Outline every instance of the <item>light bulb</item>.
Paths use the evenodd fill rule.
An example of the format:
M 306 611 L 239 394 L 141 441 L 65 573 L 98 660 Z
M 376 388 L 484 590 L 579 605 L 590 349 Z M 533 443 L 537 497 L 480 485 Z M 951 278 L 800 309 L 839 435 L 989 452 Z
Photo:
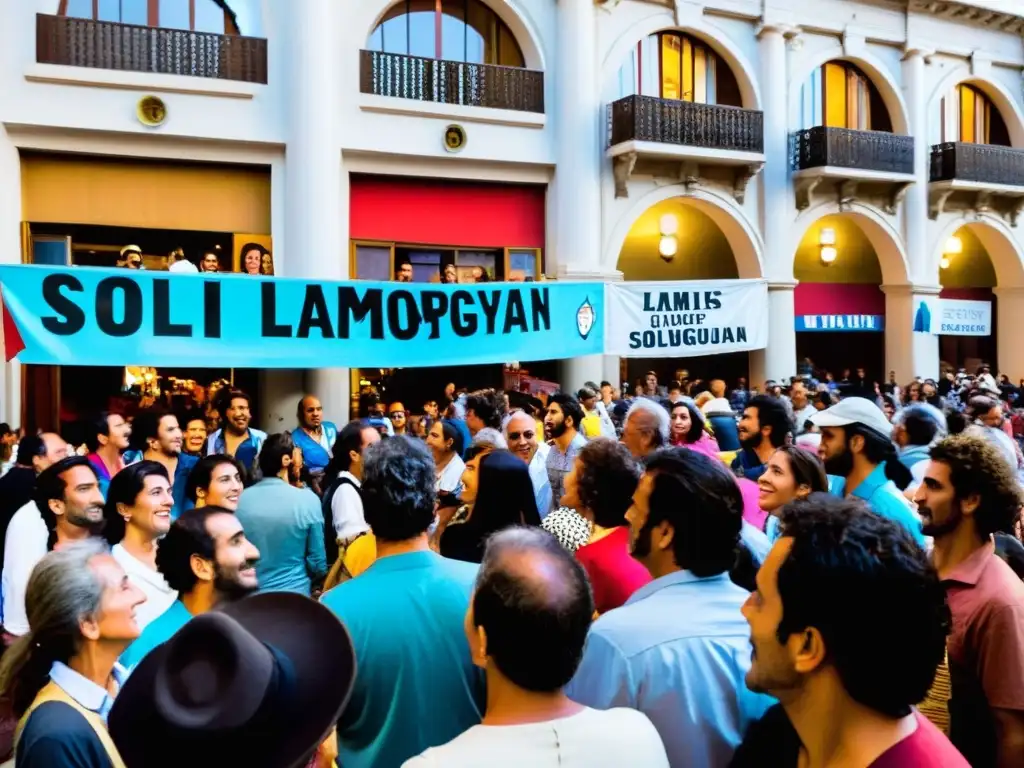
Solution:
M 945 244 L 944 253 L 952 255 L 957 255 L 963 253 L 963 245 L 961 239 L 958 237 L 955 236 L 948 238 Z
M 676 255 L 678 248 L 678 242 L 676 238 L 671 236 L 663 236 L 659 243 L 659 253 L 661 257 L 667 260 L 671 259 Z
M 821 248 L 820 257 L 822 262 L 827 265 L 833 263 L 837 257 L 837 251 L 835 247 L 829 246 L 825 246 Z
M 820 233 L 819 240 L 819 244 L 823 246 L 834 246 L 836 243 L 836 232 L 834 228 L 823 228 Z
M 673 236 L 678 233 L 679 223 L 678 219 L 675 214 L 667 213 L 662 216 L 660 220 L 660 233 L 664 236 Z
M 944 255 L 940 261 L 940 269 L 945 269 L 949 268 L 950 264 L 950 259 Z

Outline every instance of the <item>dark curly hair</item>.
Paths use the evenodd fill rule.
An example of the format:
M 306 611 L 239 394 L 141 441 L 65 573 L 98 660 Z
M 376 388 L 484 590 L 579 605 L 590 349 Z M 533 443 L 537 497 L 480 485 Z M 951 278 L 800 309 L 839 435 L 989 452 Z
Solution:
M 189 594 L 197 584 L 198 577 L 192 568 L 191 561 L 192 556 L 196 555 L 205 560 L 216 562 L 216 541 L 208 531 L 207 522 L 210 517 L 219 514 L 235 514 L 229 510 L 215 505 L 187 510 L 172 524 L 167 534 L 161 541 L 156 553 L 156 566 L 170 587 L 181 595 Z
M 501 431 L 502 422 L 507 410 L 504 394 L 493 389 L 483 389 L 469 393 L 466 397 L 464 405 L 467 412 L 472 411 L 483 422 L 485 427 L 489 427 Z
M 945 652 L 951 620 L 943 586 L 928 557 L 902 525 L 873 513 L 861 500 L 839 498 L 820 493 L 786 505 L 781 512 L 782 536 L 792 540 L 792 547 L 777 573 L 777 587 L 784 611 L 776 632 L 779 642 L 813 627 L 822 635 L 828 662 L 834 667 L 847 693 L 857 702 L 890 717 L 903 717 L 928 693 Z
M 426 532 L 434 520 L 435 501 L 437 497 L 435 466 L 432 456 L 421 441 L 402 435 L 370 445 L 365 452 L 361 491 L 365 518 L 377 539 L 383 541 L 405 541 Z
M 1000 451 L 986 440 L 964 434 L 944 438 L 931 448 L 929 454 L 932 460 L 943 463 L 949 467 L 951 481 L 957 499 L 962 500 L 976 494 L 981 502 L 973 515 L 978 533 L 983 538 L 998 532 L 1014 533 L 1015 526 L 1021 516 L 1021 507 L 1024 502 L 1020 488 L 1013 471 Z
M 641 474 L 641 469 L 626 446 L 610 438 L 596 438 L 585 445 L 578 455 L 580 469 L 576 477 L 578 498 L 582 506 L 592 514 L 594 523 L 604 528 L 613 528 L 626 524 L 625 513 L 629 508 Z
M 688 431 L 684 437 L 686 444 L 691 444 L 696 442 L 701 438 L 704 431 L 704 418 L 697 408 L 695 404 L 684 400 L 679 402 L 673 403 L 669 410 L 671 416 L 677 408 L 685 407 L 689 414 L 691 423 Z
M 211 454 L 200 459 L 191 470 L 186 483 L 186 498 L 194 504 L 198 501 L 198 489 L 207 490 L 212 482 L 214 472 L 218 466 L 229 464 L 235 467 L 244 486 L 249 483 L 249 475 L 244 466 L 235 457 L 224 454 Z

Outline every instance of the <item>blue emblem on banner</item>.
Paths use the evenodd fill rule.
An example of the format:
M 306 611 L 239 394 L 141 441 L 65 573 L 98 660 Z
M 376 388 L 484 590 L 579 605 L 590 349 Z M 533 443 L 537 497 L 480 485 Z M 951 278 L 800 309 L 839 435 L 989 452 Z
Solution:
M 588 296 L 578 310 L 576 316 L 576 322 L 579 335 L 584 340 L 586 340 L 594 326 L 596 319 L 596 314 Z

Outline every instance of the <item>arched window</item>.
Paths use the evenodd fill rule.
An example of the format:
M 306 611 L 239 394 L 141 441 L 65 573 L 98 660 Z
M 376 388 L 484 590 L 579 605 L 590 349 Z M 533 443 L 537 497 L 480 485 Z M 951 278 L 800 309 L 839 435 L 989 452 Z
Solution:
M 976 87 L 966 83 L 958 85 L 946 96 L 941 99 L 941 142 L 959 142 L 1011 146 L 1008 129 L 999 111 L 988 97 Z
M 226 0 L 62 0 L 57 15 L 129 24 L 221 34 L 241 34 L 236 15 Z M 250 0 L 241 0 L 243 6 Z
M 366 46 L 368 50 L 468 63 L 501 65 L 520 68 L 525 67 L 524 56 L 511 31 L 495 12 L 479 0 L 402 0 L 388 11 L 370 36 Z
M 852 63 L 841 61 L 829 61 L 814 71 L 802 88 L 801 110 L 802 129 L 818 126 L 892 132 L 892 125 L 888 110 L 877 88 L 868 76 Z
M 660 32 L 640 41 L 620 70 L 617 98 L 633 95 L 655 96 L 660 98 L 712 104 L 743 106 L 737 81 L 728 65 L 708 46 L 700 40 L 680 32 Z

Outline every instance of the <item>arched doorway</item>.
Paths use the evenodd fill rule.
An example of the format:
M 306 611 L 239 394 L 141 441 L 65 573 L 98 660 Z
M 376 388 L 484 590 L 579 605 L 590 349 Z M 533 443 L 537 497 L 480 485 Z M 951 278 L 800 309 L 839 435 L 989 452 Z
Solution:
M 886 381 L 886 298 L 881 285 L 900 285 L 906 282 L 905 260 L 894 237 L 866 213 L 829 212 L 811 222 L 802 235 L 794 256 L 794 278 L 798 281 L 794 297 L 794 307 L 798 369 L 805 370 L 809 367 L 820 377 L 830 374 L 839 382 L 846 376 L 855 379 L 860 368 L 869 383 Z
M 626 281 L 692 281 L 755 278 L 761 276 L 759 248 L 725 204 L 709 197 L 671 197 L 654 202 L 633 221 L 619 249 L 616 267 Z M 740 378 L 747 378 L 749 368 L 748 352 L 706 356 L 651 358 L 622 358 L 620 364 L 621 378 L 631 386 L 650 369 L 656 373 L 661 384 L 666 385 L 681 378 L 709 380 L 713 378 L 724 378 L 731 386 Z
M 940 299 L 988 303 L 990 308 L 989 319 L 990 335 L 977 335 L 976 323 L 958 323 L 950 325 L 970 328 L 965 336 L 960 333 L 939 335 L 939 358 L 943 370 L 966 368 L 972 374 L 983 363 L 991 365 L 995 371 L 998 365 L 996 326 L 996 298 L 993 291 L 998 282 L 992 259 L 972 225 L 961 226 L 944 243 L 939 267 Z M 956 305 L 964 309 L 971 305 Z

